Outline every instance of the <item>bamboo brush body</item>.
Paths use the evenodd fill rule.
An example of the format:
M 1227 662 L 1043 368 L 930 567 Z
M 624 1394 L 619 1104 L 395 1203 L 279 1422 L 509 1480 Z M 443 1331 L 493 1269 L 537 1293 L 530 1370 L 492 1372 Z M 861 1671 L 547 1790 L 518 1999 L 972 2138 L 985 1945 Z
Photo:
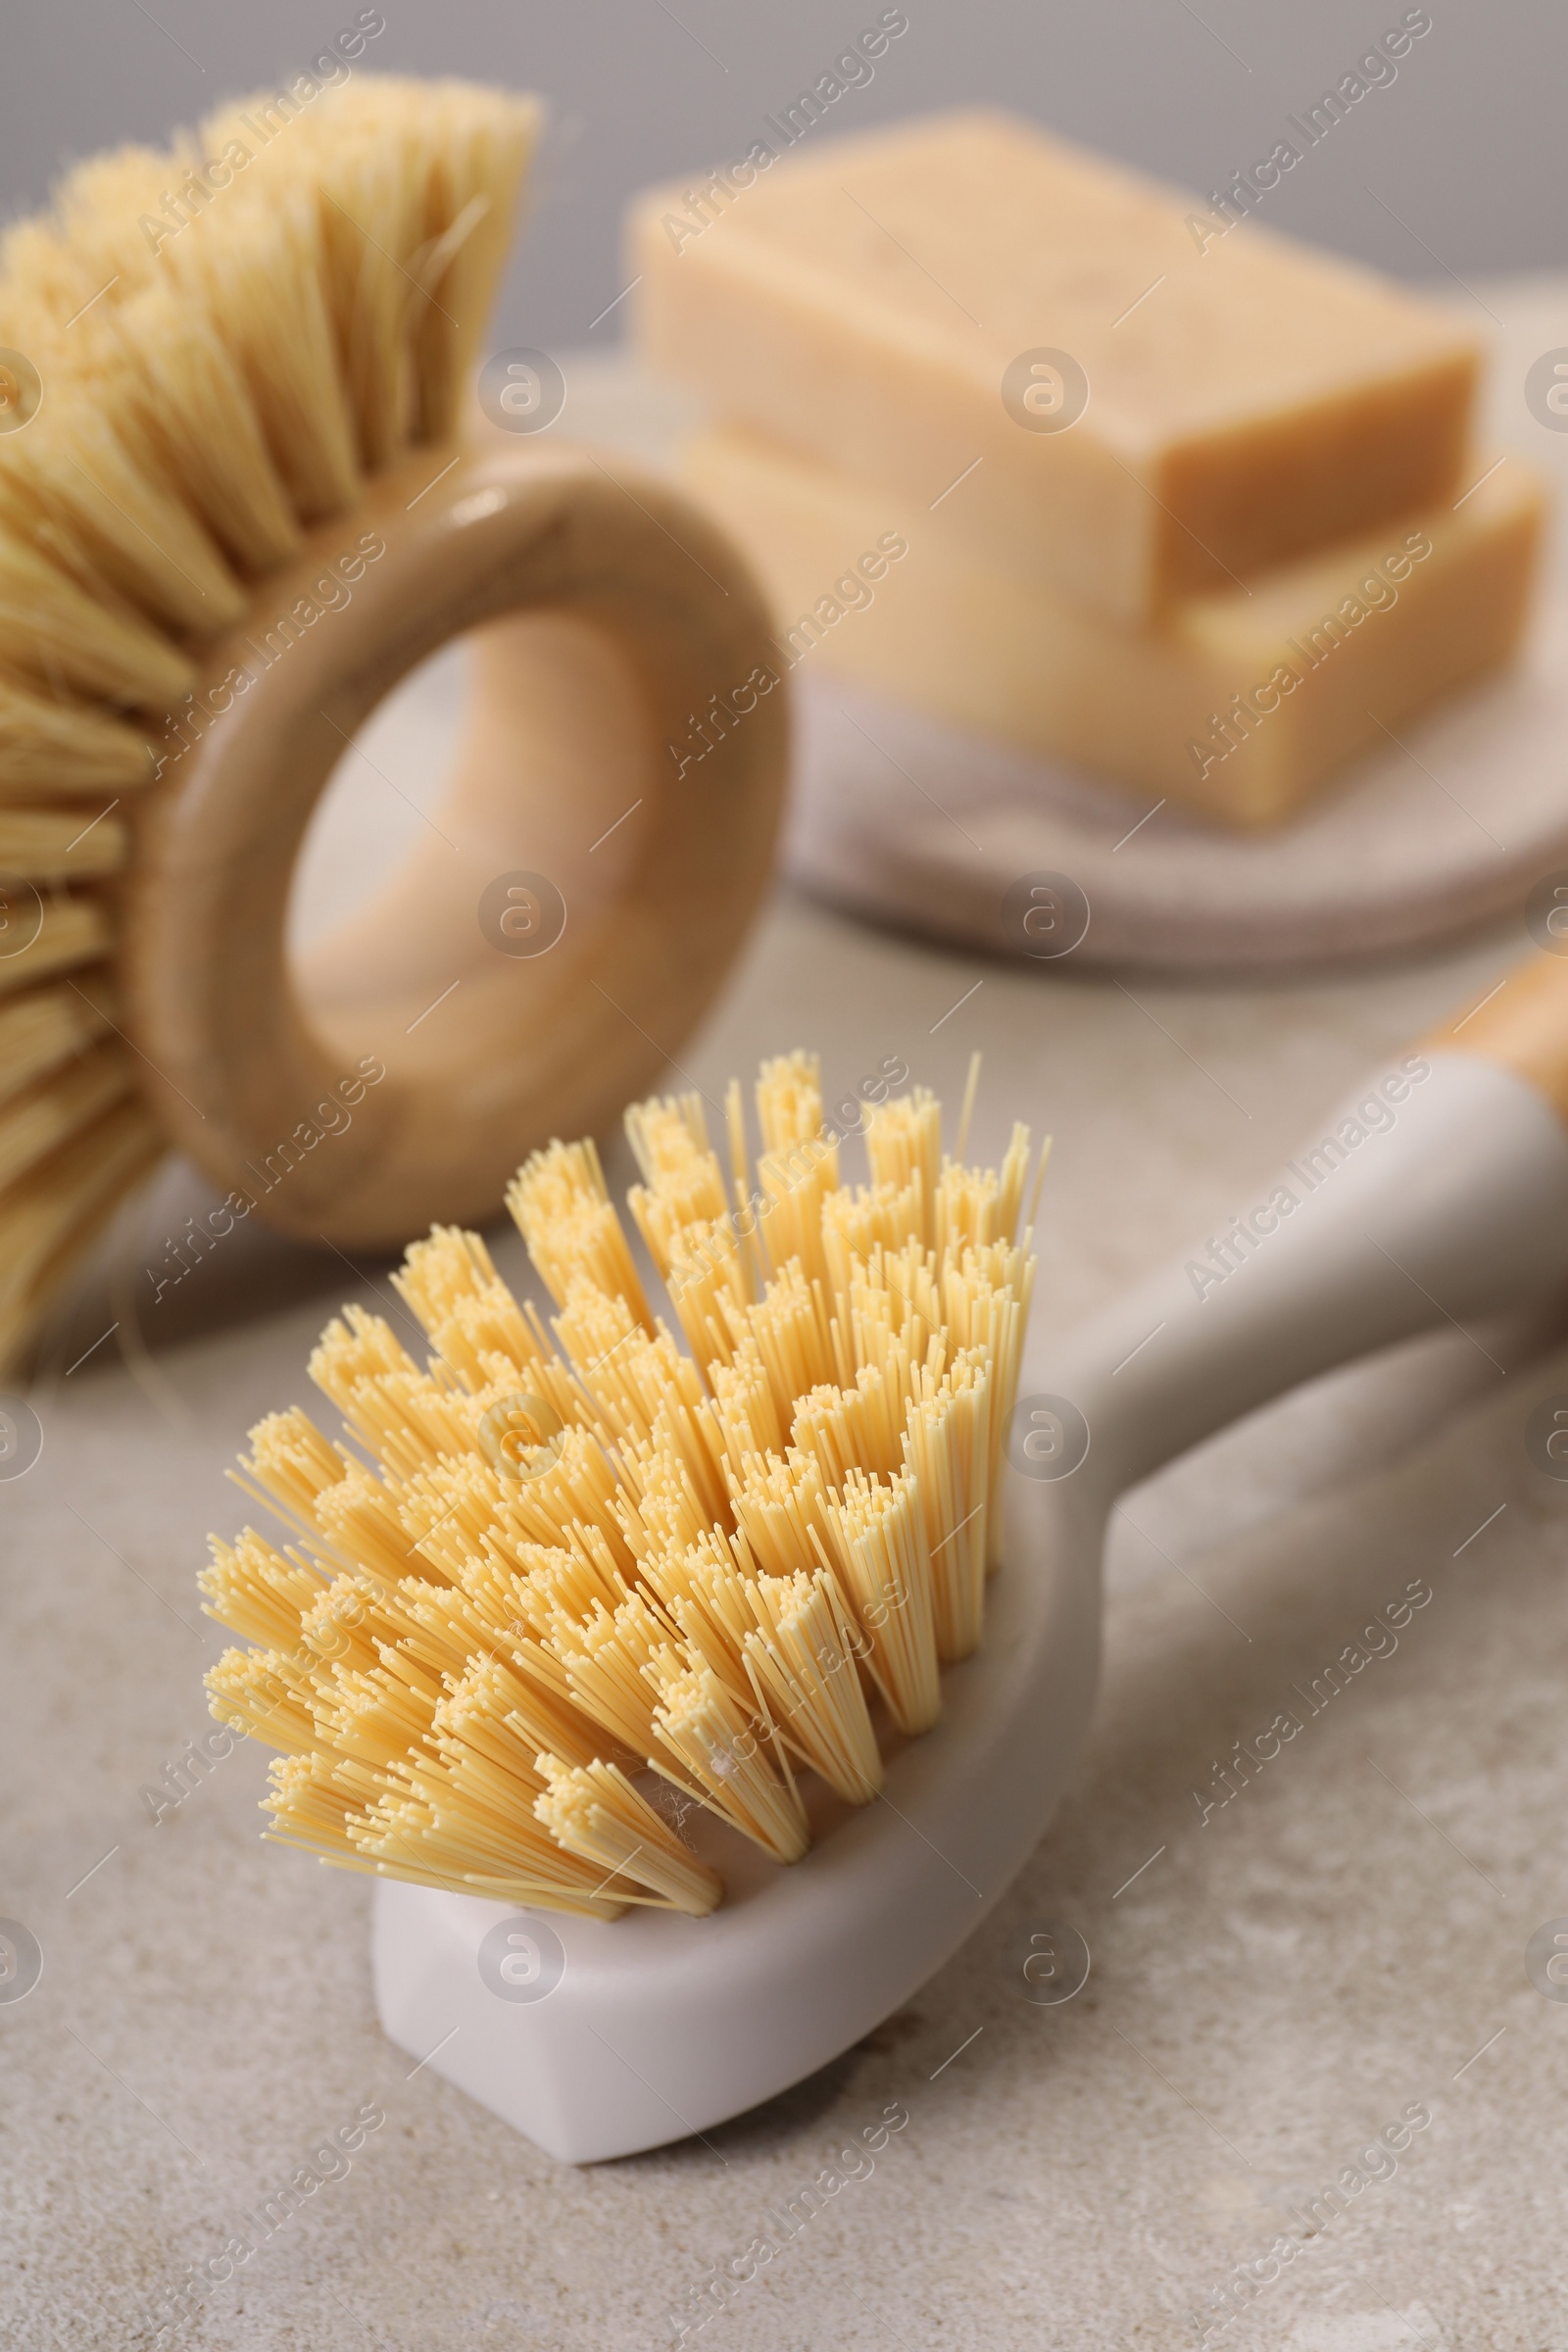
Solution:
M 258 1425 L 239 1482 L 295 1531 L 280 1547 L 251 1530 L 215 1550 L 202 1582 L 207 1610 L 255 1646 L 227 1651 L 208 1681 L 215 1715 L 274 1746 L 270 1835 L 350 1868 L 610 1919 L 632 1903 L 705 1913 L 721 1899 L 720 1877 L 681 1834 L 693 1807 L 717 1817 L 778 1863 L 798 1861 L 811 1839 L 811 1775 L 846 1807 L 876 1798 L 890 1742 L 926 1732 L 941 1714 L 941 1670 L 981 1641 L 1001 1429 L 1011 1411 L 1035 1270 L 1020 1219 L 1030 1144 L 1019 1126 L 998 1173 L 941 1159 L 939 1106 L 921 1092 L 873 1112 L 866 1131 L 870 1185 L 845 1185 L 809 1055 L 765 1064 L 756 1094 L 763 1149 L 753 1180 L 738 1087 L 727 1104 L 729 1173 L 709 1144 L 698 1095 L 635 1104 L 626 1123 L 642 1175 L 630 1204 L 688 1347 L 650 1301 L 591 1144 L 552 1145 L 519 1170 L 509 1202 L 555 1307 L 553 1340 L 502 1284 L 478 1237 L 443 1228 L 410 1250 L 396 1287 L 434 1350 L 421 1370 L 384 1320 L 348 1308 L 312 1357 L 311 1374 L 344 1418 L 351 1445 L 333 1445 L 296 1408 Z
M 277 102 L 227 107 L 168 153 L 130 147 L 82 165 L 64 182 L 51 215 L 14 226 L 0 252 L 0 340 L 8 430 L 0 433 L 0 1366 L 24 1350 L 56 1280 L 164 1146 L 160 1124 L 143 1101 L 111 972 L 119 919 L 115 878 L 132 854 L 136 798 L 202 725 L 190 700 L 205 646 L 242 622 L 269 576 L 294 561 L 314 527 L 353 515 L 369 482 L 412 449 L 453 436 L 539 122 L 535 102 L 466 85 L 361 77 L 279 122 Z

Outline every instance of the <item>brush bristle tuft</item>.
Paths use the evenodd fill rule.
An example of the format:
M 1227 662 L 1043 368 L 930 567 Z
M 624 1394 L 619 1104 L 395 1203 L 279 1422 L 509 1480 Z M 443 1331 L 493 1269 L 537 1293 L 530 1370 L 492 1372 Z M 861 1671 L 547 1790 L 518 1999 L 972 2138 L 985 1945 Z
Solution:
M 11 227 L 0 246 L 0 317 L 43 385 L 37 412 L 0 439 L 0 873 L 43 894 L 44 918 L 31 944 L 0 963 L 0 990 L 39 1008 L 36 1021 L 0 1022 L 0 1103 L 33 1085 L 35 1117 L 0 1116 L 0 1368 L 23 1354 L 62 1273 L 158 1153 L 153 1116 L 109 1088 L 100 1058 L 91 1084 L 65 1066 L 74 1050 L 41 983 L 62 972 L 91 995 L 104 976 L 115 930 L 108 881 L 130 855 L 127 805 L 155 775 L 205 645 L 244 619 L 268 575 L 292 560 L 312 526 L 352 513 L 368 481 L 412 448 L 455 435 L 541 121 L 536 101 L 465 83 L 361 75 L 304 97 L 267 92 L 224 109 L 163 151 L 130 147 L 89 160 L 66 175 L 48 212 Z M 481 1382 L 486 1355 L 526 1353 L 527 1339 L 499 1299 L 453 1302 L 471 1343 L 462 1375 Z M 55 1075 L 35 1059 L 45 1034 L 63 1039 Z
M 719 1874 L 681 1835 L 686 1818 L 710 1816 L 783 1865 L 805 1854 L 823 1805 L 863 1806 L 881 1794 L 890 1744 L 927 1732 L 942 1714 L 942 1672 L 982 1641 L 1002 1431 L 1011 1415 L 1035 1269 L 1017 1233 L 1029 1135 L 1019 1126 L 996 1171 L 942 1159 L 940 1106 L 925 1089 L 885 1104 L 869 1125 L 869 1186 L 843 1187 L 813 1057 L 799 1054 L 765 1064 L 759 1087 L 759 1187 L 731 1088 L 727 1173 L 710 1149 L 698 1095 L 634 1104 L 625 1127 L 642 1177 L 628 1203 L 693 1350 L 654 1312 L 593 1145 L 553 1143 L 520 1169 L 508 1199 L 555 1311 L 556 1349 L 518 1306 L 479 1237 L 441 1226 L 410 1248 L 395 1286 L 434 1348 L 422 1370 L 384 1319 L 350 1306 L 324 1333 L 310 1373 L 378 1468 L 327 1441 L 297 1407 L 259 1423 L 238 1480 L 291 1531 L 281 1552 L 251 1532 L 215 1549 L 201 1586 L 209 1611 L 258 1647 L 227 1654 L 209 1679 L 215 1713 L 277 1746 L 270 1834 L 346 1866 L 606 1917 L 633 1904 L 706 1913 L 721 1898 Z

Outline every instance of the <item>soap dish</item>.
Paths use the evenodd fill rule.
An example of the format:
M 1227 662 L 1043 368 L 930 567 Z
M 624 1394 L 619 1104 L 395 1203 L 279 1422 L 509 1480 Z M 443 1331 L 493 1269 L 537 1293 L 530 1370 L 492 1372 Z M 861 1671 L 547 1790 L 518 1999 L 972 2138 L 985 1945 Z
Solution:
M 798 679 L 800 729 L 785 856 L 790 875 L 808 891 L 858 915 L 1005 955 L 1058 948 L 1066 964 L 1242 972 L 1371 959 L 1424 947 L 1511 913 L 1522 919 L 1531 886 L 1568 862 L 1568 603 L 1544 606 L 1520 662 L 1504 676 L 1391 732 L 1389 742 L 1282 828 L 1240 834 L 1151 794 L 1115 786 L 942 721 L 822 671 Z

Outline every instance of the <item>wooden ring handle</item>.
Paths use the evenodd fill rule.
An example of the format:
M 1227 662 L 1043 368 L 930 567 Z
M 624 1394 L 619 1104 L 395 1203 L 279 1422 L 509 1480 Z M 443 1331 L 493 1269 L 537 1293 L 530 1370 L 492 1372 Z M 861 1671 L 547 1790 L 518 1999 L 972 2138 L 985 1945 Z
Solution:
M 392 1246 L 437 1220 L 478 1222 L 494 1212 L 520 1158 L 549 1136 L 596 1132 L 659 1080 L 729 967 L 768 875 L 787 764 L 786 698 L 764 603 L 742 561 L 680 494 L 560 444 L 448 454 L 428 448 L 379 478 L 355 513 L 318 530 L 301 562 L 263 583 L 245 625 L 212 649 L 196 693 L 172 715 L 164 768 L 140 808 L 120 964 L 131 1037 L 166 1130 L 221 1192 L 242 1194 L 274 1228 L 350 1247 Z M 477 676 L 456 781 L 411 865 L 292 977 L 285 941 L 290 886 L 303 835 L 328 777 L 368 711 L 416 662 L 468 630 Z M 515 873 L 545 876 L 561 903 L 526 882 L 505 886 Z

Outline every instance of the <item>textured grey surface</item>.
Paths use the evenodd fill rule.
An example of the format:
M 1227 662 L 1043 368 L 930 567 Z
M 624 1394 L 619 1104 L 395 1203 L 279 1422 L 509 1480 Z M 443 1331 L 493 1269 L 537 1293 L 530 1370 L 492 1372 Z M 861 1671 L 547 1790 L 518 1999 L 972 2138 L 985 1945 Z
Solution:
M 257 1841 L 261 1756 L 237 1750 L 155 1828 L 137 1795 L 205 1725 L 198 1676 L 217 1643 L 191 1589 L 205 1530 L 242 1516 L 221 1467 L 264 1408 L 307 1396 L 303 1357 L 325 1311 L 382 1279 L 251 1236 L 141 1319 L 151 1353 L 131 1371 L 98 1336 L 195 1192 L 176 1168 L 77 1294 L 36 1402 L 46 1441 L 36 1468 L 3 1486 L 6 1869 L 1 1908 L 39 1937 L 45 1974 L 25 2001 L 0 2006 L 5 2337 L 20 2347 L 151 2344 L 146 2306 L 209 2259 L 326 2134 L 373 2098 L 387 2122 L 221 2286 L 178 2341 L 221 2347 L 645 2347 L 675 2340 L 669 2313 L 894 2099 L 909 2124 L 703 2331 L 714 2348 L 1188 2345 L 1208 2292 L 1410 2102 L 1427 2101 L 1434 2123 L 1218 2341 L 1300 2352 L 1375 2352 L 1408 2343 L 1543 2352 L 1559 2343 L 1568 2015 L 1525 1982 L 1522 1946 L 1538 1923 L 1568 1910 L 1562 1836 L 1563 1494 L 1528 1465 L 1520 1436 L 1530 1398 L 1568 1382 L 1568 1361 L 1527 1368 L 1516 1337 L 1451 1335 L 1327 1386 L 1233 1435 L 1132 1498 L 1114 1539 L 1108 1681 L 1069 1802 L 1000 1914 L 902 2017 L 797 2092 L 697 2143 L 587 2172 L 564 2171 L 380 2039 L 369 2006 L 364 1885 Z M 706 1087 L 765 1050 L 816 1039 L 835 1082 L 897 1051 L 952 1101 L 973 1046 L 987 1053 L 976 1144 L 994 1152 L 1012 1109 L 1056 1132 L 1039 1312 L 1071 1320 L 1243 1199 L 1359 1067 L 1450 1001 L 1488 988 L 1515 943 L 1496 939 L 1447 962 L 1250 996 L 1022 974 L 873 938 L 782 896 L 684 1066 Z M 1413 1577 L 1436 1597 L 1244 1794 L 1201 1826 L 1193 1791 Z M 1027 1937 L 1054 1921 L 1077 1926 L 1094 1953 L 1090 1984 L 1060 2009 L 1025 1998 Z
M 261 1412 L 309 1396 L 306 1351 L 343 1297 L 387 1304 L 383 1266 L 352 1267 L 240 1228 L 152 1309 L 146 1271 L 206 1197 L 177 1164 L 122 1222 L 52 1332 L 37 1466 L 0 1486 L 0 1911 L 38 1937 L 45 1973 L 24 2000 L 0 2006 L 0 2329 L 19 2352 L 152 2346 L 155 2306 L 369 2100 L 387 2117 L 174 2339 L 226 2352 L 537 2347 L 542 2352 L 638 2352 L 676 2340 L 670 2315 L 893 2100 L 910 2122 L 702 2331 L 703 2351 L 1108 2352 L 1198 2343 L 1192 2314 L 1408 2104 L 1427 2101 L 1434 2122 L 1215 2341 L 1237 2352 L 1561 2352 L 1568 2014 L 1526 1982 L 1524 1943 L 1568 1905 L 1562 1826 L 1565 1490 L 1531 1468 L 1521 1433 L 1536 1396 L 1568 1390 L 1568 1357 L 1536 1357 L 1522 1333 L 1448 1334 L 1293 1399 L 1131 1496 L 1112 1536 L 1108 1671 L 1094 1734 L 1067 1803 L 1004 1906 L 901 2018 L 791 2095 L 697 2143 L 582 2173 L 561 2169 L 380 2038 L 369 2002 L 366 1885 L 259 1842 L 263 1757 L 238 1749 L 155 1826 L 139 1795 L 207 1725 L 199 1676 L 220 1643 L 193 1592 L 205 1534 L 245 1516 L 221 1473 Z M 955 1104 L 974 1047 L 987 1056 L 973 1144 L 994 1158 L 1014 1112 L 1055 1133 L 1037 1316 L 1067 1325 L 1248 1200 L 1361 1068 L 1450 1005 L 1484 996 L 1525 942 L 1515 927 L 1428 961 L 1246 992 L 1014 969 L 864 933 L 781 892 L 682 1068 L 706 1088 L 796 1042 L 819 1045 L 831 1093 L 897 1053 Z M 385 710 L 321 822 L 298 911 L 309 932 L 413 846 L 454 703 L 450 667 Z M 1414 1577 L 1435 1596 L 1232 1804 L 1202 1820 L 1194 1793 Z M 1073 1925 L 1093 1951 L 1090 1984 L 1059 2009 L 1025 1997 L 1029 1936 Z M 581 383 L 578 430 L 613 424 L 617 398 Z

